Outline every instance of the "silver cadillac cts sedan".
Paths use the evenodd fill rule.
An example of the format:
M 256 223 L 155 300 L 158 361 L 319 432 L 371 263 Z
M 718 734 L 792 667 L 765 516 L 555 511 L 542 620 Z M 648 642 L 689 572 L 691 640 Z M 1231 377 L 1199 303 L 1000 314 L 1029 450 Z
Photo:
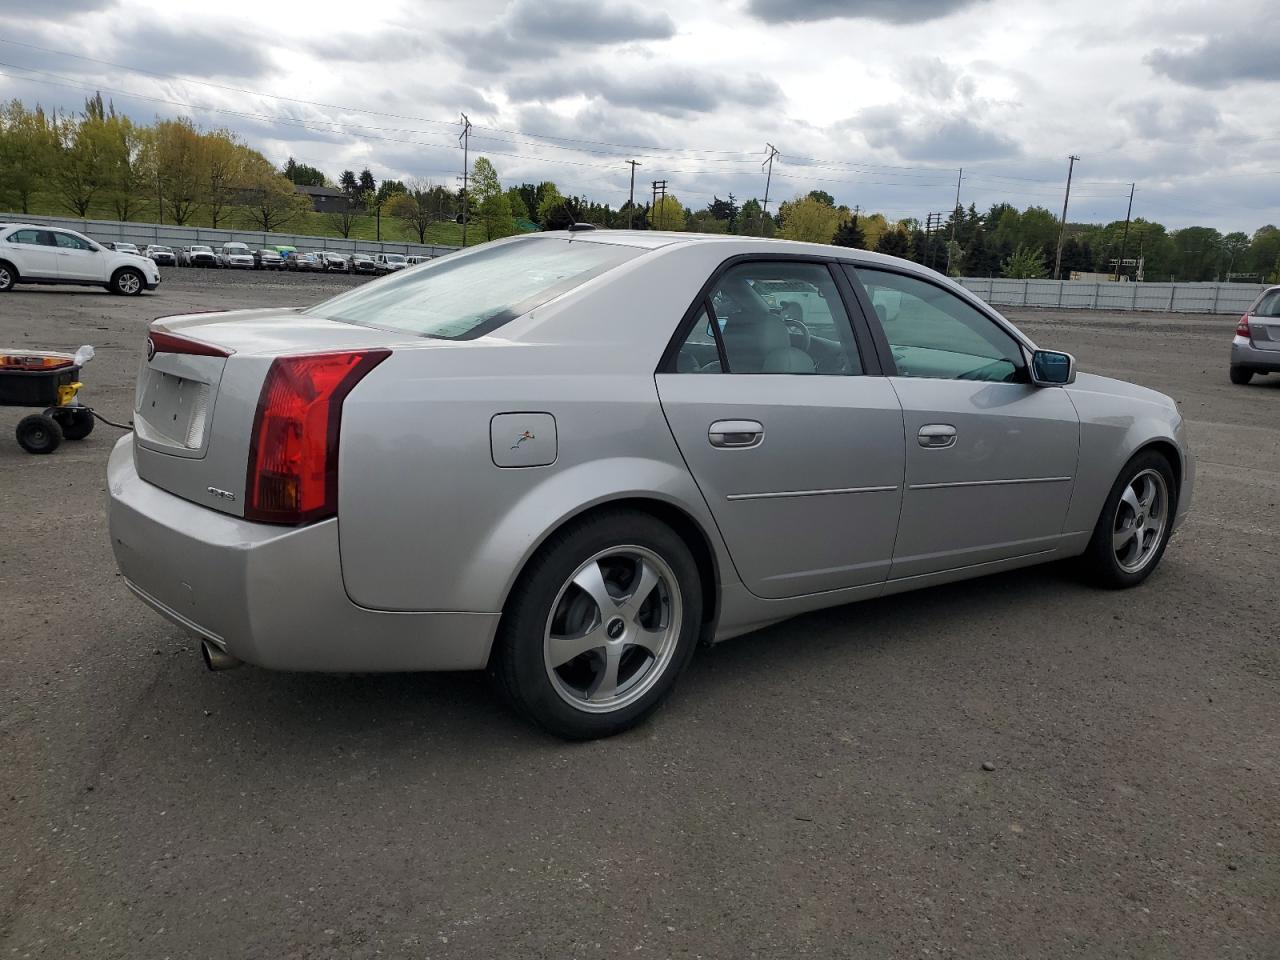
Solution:
M 1156 391 L 1077 371 L 1070 355 L 1043 350 L 955 282 L 909 262 L 859 250 L 750 238 L 578 229 L 490 243 L 417 266 L 306 309 L 247 310 L 165 318 L 152 324 L 137 386 L 134 432 L 109 457 L 110 535 L 119 567 L 136 596 L 199 638 L 207 665 L 326 671 L 488 670 L 520 713 L 571 739 L 610 735 L 641 721 L 666 698 L 700 640 L 717 641 L 811 610 L 1077 555 L 1102 586 L 1133 587 L 1151 574 L 1191 500 L 1194 469 L 1176 404 Z

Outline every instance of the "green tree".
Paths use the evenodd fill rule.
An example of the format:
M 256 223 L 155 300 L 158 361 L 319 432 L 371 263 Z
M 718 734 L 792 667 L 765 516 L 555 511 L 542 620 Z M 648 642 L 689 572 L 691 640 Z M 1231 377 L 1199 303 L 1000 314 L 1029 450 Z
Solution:
M 193 214 L 199 202 L 203 184 L 200 166 L 202 147 L 200 135 L 188 118 L 160 121 L 155 126 L 153 135 L 154 159 L 162 202 L 172 222 L 178 225 L 185 225 Z
M 906 258 L 910 255 L 911 247 L 911 242 L 906 230 L 899 226 L 894 226 L 884 231 L 879 237 L 875 248 L 877 252 L 891 256 Z
M 1246 233 L 1237 231 L 1224 236 L 1220 245 L 1221 252 L 1226 261 L 1223 267 L 1222 274 L 1224 280 L 1230 280 L 1230 274 L 1235 271 L 1236 267 L 1243 264 L 1243 259 L 1250 246 L 1250 238 Z
M 246 173 L 244 193 L 247 199 L 246 214 L 252 224 L 263 231 L 273 231 L 286 224 L 302 213 L 308 206 L 306 198 L 298 194 L 292 181 L 275 171 L 264 158 L 250 166 Z
M 211 226 L 217 228 L 230 214 L 240 188 L 244 181 L 244 167 L 247 151 L 230 131 L 220 130 L 200 136 L 201 152 L 198 164 L 202 181 L 201 198 L 208 212 Z
M 657 203 L 651 205 L 649 220 L 654 229 L 665 231 L 684 231 L 687 220 L 685 209 L 676 196 L 670 193 L 664 197 L 660 197 Z
M 962 259 L 964 274 L 973 277 L 995 277 L 1001 270 L 1001 261 L 998 250 L 988 242 L 986 232 L 979 226 L 974 232 Z
M 0 196 L 7 206 L 15 201 L 21 212 L 27 215 L 33 194 L 45 184 L 58 156 L 59 145 L 57 129 L 39 106 L 28 112 L 19 100 L 15 99 L 5 106 L 0 116 Z
M 812 190 L 806 196 L 810 199 L 829 207 L 835 207 L 835 198 L 829 193 L 822 190 Z
M 363 194 L 367 192 L 376 192 L 377 184 L 370 170 L 366 167 L 360 173 L 357 181 L 359 194 Z
M 686 219 L 686 230 L 690 232 L 714 234 L 725 234 L 729 232 L 729 220 L 717 218 L 711 209 L 703 209 L 694 213 Z
M 359 184 L 353 171 L 349 169 L 343 171 L 339 179 L 339 187 L 349 199 L 353 200 L 359 195 Z
M 1003 274 L 1006 278 L 1021 279 L 1037 279 L 1045 277 L 1047 273 L 1045 258 L 1042 248 L 1038 247 L 1029 247 L 1024 244 L 1018 244 L 1004 266 Z
M 782 220 L 782 236 L 787 239 L 824 244 L 830 243 L 836 231 L 840 218 L 839 212 L 832 206 L 810 194 L 781 204 L 779 208 L 779 215 Z
M 109 188 L 114 171 L 119 167 L 124 147 L 103 114 L 100 94 L 97 99 L 88 101 L 82 119 L 65 118 L 59 127 L 60 154 L 53 170 L 53 179 L 63 203 L 79 217 L 85 217 L 98 194 Z
M 832 245 L 862 249 L 866 249 L 866 237 L 859 223 L 859 215 L 855 214 L 840 224 L 831 240 Z
M 511 187 L 506 192 L 513 219 L 526 220 L 530 219 L 530 213 L 523 194 L 521 188 L 515 187 Z
M 425 243 L 426 232 L 432 224 L 442 219 L 443 213 L 434 193 L 435 185 L 427 180 L 414 180 L 402 191 L 391 195 L 387 202 L 386 208 L 389 215 L 398 219 L 417 234 L 420 243 Z
M 289 156 L 282 171 L 283 175 L 294 184 L 305 186 L 325 186 L 326 178 L 320 169 L 304 164 L 299 164 L 293 158 Z
M 539 185 L 538 194 L 538 204 L 536 208 L 536 221 L 545 229 L 552 229 L 548 225 L 548 221 L 553 211 L 564 204 L 564 198 L 554 183 L 545 182 Z
M 396 180 L 384 180 L 379 186 L 376 192 L 376 198 L 378 203 L 386 203 L 391 196 L 404 193 L 409 190 L 402 181 Z

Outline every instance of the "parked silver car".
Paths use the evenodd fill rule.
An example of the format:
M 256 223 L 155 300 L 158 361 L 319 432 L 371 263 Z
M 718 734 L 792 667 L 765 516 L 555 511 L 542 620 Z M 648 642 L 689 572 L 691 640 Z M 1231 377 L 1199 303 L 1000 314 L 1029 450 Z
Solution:
M 737 237 L 581 230 L 495 241 L 353 289 L 309 309 L 247 310 L 161 319 L 152 324 L 136 396 L 135 433 L 119 442 L 108 463 L 110 539 L 126 583 L 146 603 L 202 639 L 206 663 L 322 671 L 491 670 L 512 702 L 532 720 L 565 737 L 607 736 L 640 721 L 664 699 L 700 640 L 721 640 L 807 611 L 1077 555 L 1106 586 L 1135 586 L 1152 572 L 1191 500 L 1194 471 L 1178 409 L 1159 392 L 1075 370 L 1070 355 L 1042 350 L 963 287 L 918 265 L 861 250 Z
M 1229 372 L 1231 382 L 1238 385 L 1248 384 L 1256 374 L 1280 373 L 1280 285 L 1266 289 L 1242 316 L 1236 327 L 1232 345 Z

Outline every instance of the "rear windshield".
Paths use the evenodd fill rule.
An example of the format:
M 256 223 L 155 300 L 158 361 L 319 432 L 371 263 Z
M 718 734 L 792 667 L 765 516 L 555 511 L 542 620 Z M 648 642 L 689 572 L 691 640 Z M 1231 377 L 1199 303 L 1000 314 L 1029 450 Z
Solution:
M 595 242 L 574 242 L 551 238 L 531 238 L 444 257 L 343 294 L 307 310 L 308 315 L 443 339 L 473 339 L 489 332 L 643 252 L 635 248 Z
M 1252 315 L 1265 318 L 1280 317 L 1280 287 L 1265 292 L 1252 311 Z

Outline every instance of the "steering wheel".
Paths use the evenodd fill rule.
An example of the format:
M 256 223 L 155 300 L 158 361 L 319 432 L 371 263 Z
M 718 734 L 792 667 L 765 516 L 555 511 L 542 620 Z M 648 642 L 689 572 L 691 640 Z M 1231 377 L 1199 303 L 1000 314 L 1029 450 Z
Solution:
M 792 346 L 807 353 L 811 343 L 811 335 L 809 330 L 802 320 L 797 318 L 784 316 L 783 320 L 793 341 Z M 798 337 L 799 343 L 795 342 Z

